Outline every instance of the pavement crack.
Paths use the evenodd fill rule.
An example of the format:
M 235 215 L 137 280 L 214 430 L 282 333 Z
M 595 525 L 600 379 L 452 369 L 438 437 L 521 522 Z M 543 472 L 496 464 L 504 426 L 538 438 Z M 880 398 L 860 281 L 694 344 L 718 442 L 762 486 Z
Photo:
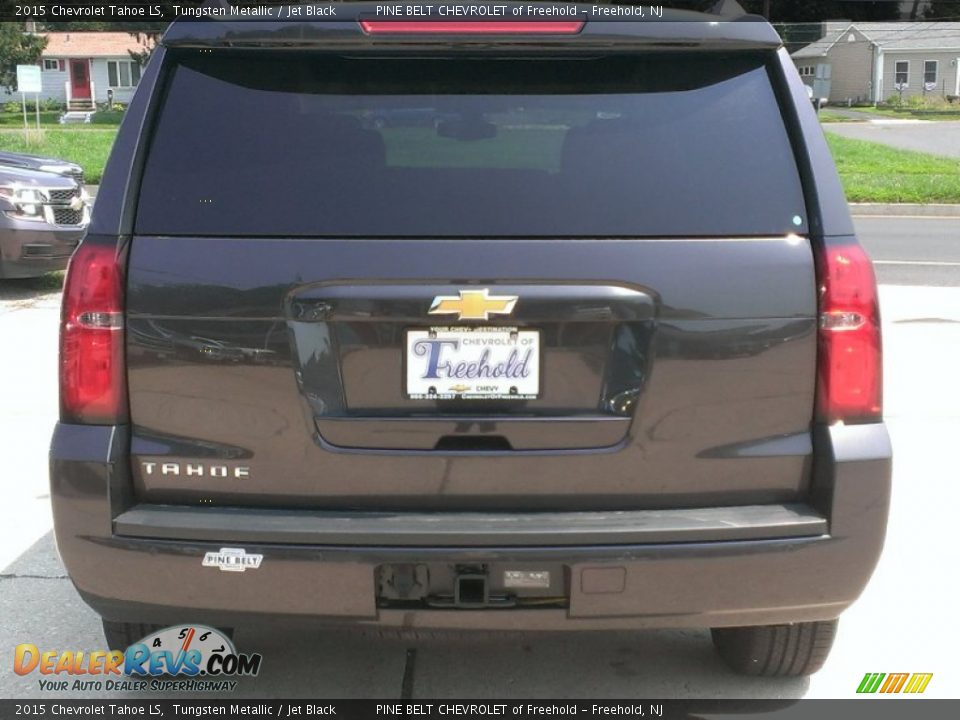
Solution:
M 70 577 L 66 574 L 60 575 L 44 575 L 28 574 L 6 573 L 0 573 L 0 580 L 34 579 L 47 580 L 56 580 L 67 579 Z
M 413 695 L 415 665 L 416 659 L 416 648 L 407 648 L 406 653 L 405 662 L 402 680 L 400 698 L 405 700 L 412 699 Z

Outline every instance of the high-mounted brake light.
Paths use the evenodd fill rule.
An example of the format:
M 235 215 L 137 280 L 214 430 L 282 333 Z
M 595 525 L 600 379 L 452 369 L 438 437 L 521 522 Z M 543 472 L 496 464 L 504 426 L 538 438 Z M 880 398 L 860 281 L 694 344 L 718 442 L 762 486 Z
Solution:
M 863 249 L 855 243 L 823 246 L 818 254 L 819 320 L 818 418 L 824 422 L 862 423 L 879 421 L 882 416 L 882 363 L 880 322 L 876 285 L 872 263 Z
M 122 271 L 116 248 L 83 242 L 72 257 L 67 272 L 62 305 L 60 348 L 60 391 L 61 421 L 88 424 L 114 424 L 125 421 L 127 415 L 124 376 L 123 290 Z
M 363 20 L 359 23 L 366 34 L 412 34 L 435 35 L 439 34 L 450 35 L 485 34 L 502 35 L 537 34 L 571 35 L 579 33 L 585 24 L 583 20 L 570 21 L 428 21 Z

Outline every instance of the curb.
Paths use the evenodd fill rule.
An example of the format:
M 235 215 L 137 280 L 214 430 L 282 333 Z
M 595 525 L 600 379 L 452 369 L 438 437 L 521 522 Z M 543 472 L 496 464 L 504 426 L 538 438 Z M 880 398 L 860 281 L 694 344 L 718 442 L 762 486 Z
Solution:
M 925 217 L 935 217 L 960 218 L 960 204 L 925 204 L 903 203 L 890 204 L 886 203 L 849 203 L 851 215 L 855 217 L 876 216 Z

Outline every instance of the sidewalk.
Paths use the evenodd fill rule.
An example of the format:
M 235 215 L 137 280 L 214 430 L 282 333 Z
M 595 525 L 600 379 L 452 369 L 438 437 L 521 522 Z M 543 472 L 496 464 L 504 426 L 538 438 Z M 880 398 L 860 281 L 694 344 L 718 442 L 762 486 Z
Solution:
M 868 122 L 879 118 L 878 114 L 861 111 L 854 109 L 846 108 L 835 106 L 825 106 L 822 110 L 827 110 L 832 114 L 860 121 Z
M 873 216 L 923 217 L 960 218 L 960 204 L 922 204 L 900 203 L 849 203 L 851 214 L 856 217 Z

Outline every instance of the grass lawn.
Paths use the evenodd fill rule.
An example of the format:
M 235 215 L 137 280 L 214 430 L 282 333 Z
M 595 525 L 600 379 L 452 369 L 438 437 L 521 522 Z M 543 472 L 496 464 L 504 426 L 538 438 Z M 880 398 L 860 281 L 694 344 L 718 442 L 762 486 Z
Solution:
M 823 108 L 818 114 L 818 117 L 821 123 L 832 123 L 853 122 L 857 122 L 860 120 L 845 115 L 841 115 L 834 112 L 827 108 Z
M 827 139 L 833 154 L 848 200 L 854 202 L 960 203 L 960 160 L 933 156 L 921 153 L 890 148 L 876 143 L 839 137 L 828 133 Z
M 106 127 L 119 125 L 124 112 L 116 111 L 100 111 L 96 112 L 91 123 L 79 123 L 70 126 L 80 129 L 86 129 L 99 126 Z M 0 112 L 0 129 L 23 129 L 23 117 L 22 112 Z M 63 111 L 40 111 L 40 128 L 58 128 L 62 127 L 58 121 Z M 28 111 L 28 124 L 31 129 L 36 127 L 36 116 L 33 111 Z
M 960 203 L 960 160 L 889 148 L 875 143 L 839 137 L 828 133 L 827 140 L 833 153 L 848 199 L 853 202 Z M 46 155 L 76 162 L 84 167 L 88 183 L 96 184 L 100 182 L 104 166 L 116 135 L 116 129 L 91 128 L 43 129 L 41 141 L 26 143 L 21 132 L 0 129 L 0 149 Z M 501 144 L 509 157 L 483 154 L 484 140 L 465 143 L 449 140 L 447 163 L 451 165 L 470 165 L 480 160 L 490 167 L 541 167 L 554 170 L 563 136 L 563 131 L 534 133 L 524 130 L 511 130 L 510 142 Z M 389 160 L 393 163 L 414 166 L 423 162 L 413 151 L 418 134 L 434 131 L 417 128 L 385 130 Z
M 26 142 L 23 133 L 11 130 L 0 130 L 0 150 L 37 154 L 54 157 L 78 163 L 84 168 L 87 182 L 96 184 L 100 182 L 105 163 L 117 133 L 116 128 L 106 129 L 72 127 L 68 129 L 42 129 L 42 140 Z
M 23 128 L 23 117 L 22 112 L 11 113 L 9 112 L 0 112 L 0 127 L 6 128 L 8 127 L 19 128 Z M 61 114 L 59 111 L 41 111 L 40 116 L 41 127 L 52 125 L 59 125 L 59 118 Z M 28 110 L 27 120 L 30 127 L 35 127 L 36 120 L 36 116 L 34 112 Z

